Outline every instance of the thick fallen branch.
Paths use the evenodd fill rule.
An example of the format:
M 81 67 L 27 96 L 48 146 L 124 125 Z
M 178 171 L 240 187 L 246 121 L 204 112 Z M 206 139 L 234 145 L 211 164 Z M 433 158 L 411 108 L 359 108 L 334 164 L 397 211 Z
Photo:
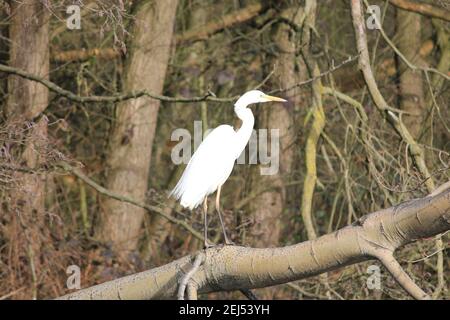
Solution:
M 313 276 L 359 262 L 372 259 L 380 259 L 400 285 L 416 299 L 429 298 L 421 289 L 416 286 L 391 255 L 396 249 L 419 239 L 432 237 L 450 229 L 450 186 L 446 188 L 437 194 L 418 199 L 414 199 L 396 206 L 366 215 L 352 225 L 313 240 L 282 248 L 250 248 L 238 246 L 223 246 L 211 248 L 204 251 L 204 262 L 189 279 L 196 285 L 190 298 L 195 298 L 197 292 L 202 293 L 266 287 L 298 280 Z M 192 264 L 198 252 L 160 267 L 111 281 L 66 295 L 59 299 L 160 299 L 176 297 L 181 279 L 193 268 Z
M 204 237 L 185 221 L 180 220 L 166 213 L 163 208 L 146 204 L 137 200 L 118 194 L 105 188 L 87 176 L 78 169 L 63 161 L 61 161 L 57 166 L 61 168 L 66 172 L 73 174 L 82 181 L 102 195 L 124 202 L 131 204 L 144 209 L 150 214 L 157 214 L 175 225 L 180 226 L 197 238 L 202 241 L 204 241 Z M 36 174 L 42 172 L 47 172 L 48 168 L 37 169 L 33 169 L 25 167 L 9 166 L 0 164 L 0 168 L 10 170 Z M 258 300 L 258 297 L 249 289 L 240 289 L 241 293 L 246 296 L 250 300 Z M 188 298 L 193 300 L 196 295 L 196 286 L 187 284 Z M 183 278 L 180 284 L 180 289 L 183 282 Z M 190 276 L 186 279 L 186 283 L 189 280 Z M 194 271 L 196 271 L 196 267 Z

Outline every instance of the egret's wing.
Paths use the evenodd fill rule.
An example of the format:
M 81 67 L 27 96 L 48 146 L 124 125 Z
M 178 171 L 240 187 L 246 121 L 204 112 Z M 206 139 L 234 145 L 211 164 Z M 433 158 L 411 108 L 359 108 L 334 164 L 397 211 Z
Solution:
M 191 158 L 182 176 L 176 186 L 171 193 L 177 199 L 181 198 L 181 204 L 190 208 L 194 208 L 203 201 L 204 197 L 216 190 L 218 186 L 225 182 L 231 172 L 234 165 L 235 159 L 232 147 L 236 146 L 235 139 L 236 133 L 232 127 L 228 125 L 221 125 L 209 133 L 209 134 L 200 145 Z

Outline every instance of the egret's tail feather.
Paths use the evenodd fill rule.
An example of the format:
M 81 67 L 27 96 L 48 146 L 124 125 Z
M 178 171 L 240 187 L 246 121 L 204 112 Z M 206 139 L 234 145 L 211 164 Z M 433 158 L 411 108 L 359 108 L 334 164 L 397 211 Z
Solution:
M 169 197 L 172 197 L 178 200 L 182 197 L 183 191 L 182 193 L 182 189 L 180 185 L 181 183 L 181 179 L 177 184 L 171 191 L 169 194 Z
M 181 195 L 180 200 L 181 198 L 180 203 L 183 207 L 188 208 L 191 210 L 195 208 L 200 205 L 203 201 L 205 197 L 201 194 L 195 194 L 191 192 L 186 191 Z
M 180 203 L 183 207 L 188 208 L 191 210 L 195 208 L 202 203 L 204 199 L 204 195 L 200 193 L 197 193 L 190 191 L 190 189 L 185 186 L 183 177 L 182 177 L 173 190 L 169 193 L 169 197 L 173 197 L 177 200 L 180 200 Z

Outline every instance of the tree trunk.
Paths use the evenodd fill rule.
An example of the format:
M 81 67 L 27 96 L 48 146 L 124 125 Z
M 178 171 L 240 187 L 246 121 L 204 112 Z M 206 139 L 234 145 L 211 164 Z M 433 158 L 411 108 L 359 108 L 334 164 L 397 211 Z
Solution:
M 153 143 L 159 105 L 159 101 L 144 97 L 123 102 L 118 104 L 117 109 L 116 122 L 110 140 L 110 150 L 108 159 L 107 184 L 108 189 L 143 201 L 147 190 L 147 183 Z M 128 92 L 145 89 L 152 93 L 161 94 L 170 54 L 174 22 L 177 4 L 177 0 L 171 0 L 165 1 L 141 1 L 136 5 L 134 30 L 124 76 L 123 85 L 123 91 Z M 143 219 L 144 210 L 106 197 L 103 202 L 104 217 L 100 226 L 99 233 L 101 239 L 110 242 L 116 249 L 131 250 L 135 249 L 139 239 L 139 233 Z
M 419 135 L 423 126 L 424 117 L 426 113 L 424 99 L 424 94 L 422 78 L 422 73 L 417 70 L 412 70 L 399 60 L 400 66 L 399 86 L 400 96 L 400 108 L 412 114 L 413 115 L 405 115 L 403 121 L 415 139 L 419 138 Z M 408 12 L 403 10 L 397 10 L 398 46 L 399 49 L 409 61 L 416 65 L 423 64 L 419 54 L 421 43 L 421 16 L 417 14 Z
M 48 79 L 49 67 L 49 52 L 48 45 L 49 41 L 48 28 L 49 13 L 46 7 L 40 1 L 35 1 L 27 0 L 20 3 L 12 2 L 11 7 L 12 12 L 10 28 L 10 66 L 18 68 L 46 79 Z M 6 108 L 6 112 L 9 119 L 20 120 L 32 120 L 46 108 L 48 103 L 48 90 L 44 85 L 13 75 L 9 75 L 8 80 L 8 98 Z
M 40 273 L 44 271 L 40 266 L 40 261 L 45 214 L 45 189 L 47 176 L 43 174 L 23 173 L 15 172 L 14 177 L 16 184 L 10 191 L 8 207 L 10 223 L 7 236 L 10 240 L 11 250 L 11 266 L 20 268 L 20 259 L 25 256 L 31 271 L 32 295 L 33 299 L 37 297 L 37 287 Z M 22 129 L 23 135 L 17 138 L 23 143 L 14 144 L 11 151 L 17 158 L 18 165 L 23 165 L 32 169 L 36 168 L 44 162 L 47 145 L 47 117 L 36 118 L 44 111 L 48 104 L 48 88 L 38 83 L 13 75 L 9 75 L 7 83 L 8 89 L 8 96 L 5 111 L 9 124 Z M 48 8 L 40 1 L 27 0 L 20 2 L 11 2 L 11 21 L 9 31 L 10 46 L 9 51 L 9 65 L 36 75 L 45 79 L 49 79 L 49 20 L 50 16 Z M 34 121 L 30 128 L 29 121 Z
M 205 92 L 204 80 L 204 76 L 201 72 L 205 57 L 205 42 L 201 41 L 190 44 L 189 54 L 185 59 L 192 62 L 189 65 L 189 70 L 184 71 L 189 74 L 195 74 L 191 81 L 187 83 L 187 90 L 191 90 L 196 89 L 199 96 Z M 163 217 L 158 215 L 151 217 L 150 226 L 148 230 L 150 237 L 147 248 L 144 247 L 144 250 L 148 249 L 152 256 L 153 260 L 158 261 L 161 257 L 159 249 L 166 239 L 170 232 L 171 224 Z M 192 30 L 201 30 L 207 23 L 208 11 L 218 8 L 211 6 L 206 6 L 202 3 L 198 3 L 192 6 L 192 10 L 188 16 L 188 29 L 185 33 L 189 34 Z M 174 173 L 168 181 L 167 188 L 173 187 L 183 172 L 183 166 L 177 166 Z M 203 125 L 203 134 L 207 129 L 208 122 L 207 119 L 207 102 L 204 101 L 199 103 L 201 110 Z M 185 120 L 188 112 L 199 112 L 195 109 L 191 110 L 182 105 L 178 110 L 172 113 Z M 167 206 L 165 210 L 168 215 L 172 215 L 172 209 L 176 204 L 177 201 L 172 197 L 167 200 Z M 197 239 L 193 239 L 200 245 L 204 244 Z
M 278 245 L 281 228 L 281 217 L 286 201 L 286 190 L 283 185 L 286 180 L 286 176 L 292 169 L 294 151 L 292 147 L 295 137 L 293 115 L 293 108 L 298 103 L 300 88 L 286 92 L 287 103 L 274 103 L 268 108 L 262 108 L 259 128 L 268 129 L 267 136 L 271 136 L 271 129 L 279 129 L 279 150 L 275 150 L 279 156 L 279 171 L 273 175 L 262 175 L 258 166 L 255 176 L 254 189 L 258 190 L 262 188 L 270 190 L 263 193 L 252 201 L 251 211 L 255 222 L 250 233 L 254 236 L 251 244 L 262 247 Z M 291 87 L 305 76 L 297 70 L 295 52 L 298 48 L 296 38 L 296 32 L 287 24 L 279 23 L 274 31 L 273 40 L 278 48 L 278 55 L 273 64 L 275 68 L 271 83 L 273 89 Z M 293 7 L 284 10 L 281 15 L 295 23 L 299 23 L 302 9 L 297 7 Z M 272 140 L 266 148 L 270 153 Z

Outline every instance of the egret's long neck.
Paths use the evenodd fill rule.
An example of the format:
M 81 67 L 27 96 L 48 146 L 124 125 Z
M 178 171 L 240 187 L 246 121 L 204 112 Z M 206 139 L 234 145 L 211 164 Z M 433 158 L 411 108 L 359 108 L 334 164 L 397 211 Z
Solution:
M 243 150 L 244 150 L 251 136 L 254 125 L 254 118 L 253 114 L 251 110 L 247 108 L 247 104 L 243 103 L 238 100 L 235 105 L 234 110 L 238 118 L 242 120 L 242 124 L 240 128 L 237 132 L 237 138 L 238 136 L 236 148 L 237 153 L 236 158 L 238 158 Z

